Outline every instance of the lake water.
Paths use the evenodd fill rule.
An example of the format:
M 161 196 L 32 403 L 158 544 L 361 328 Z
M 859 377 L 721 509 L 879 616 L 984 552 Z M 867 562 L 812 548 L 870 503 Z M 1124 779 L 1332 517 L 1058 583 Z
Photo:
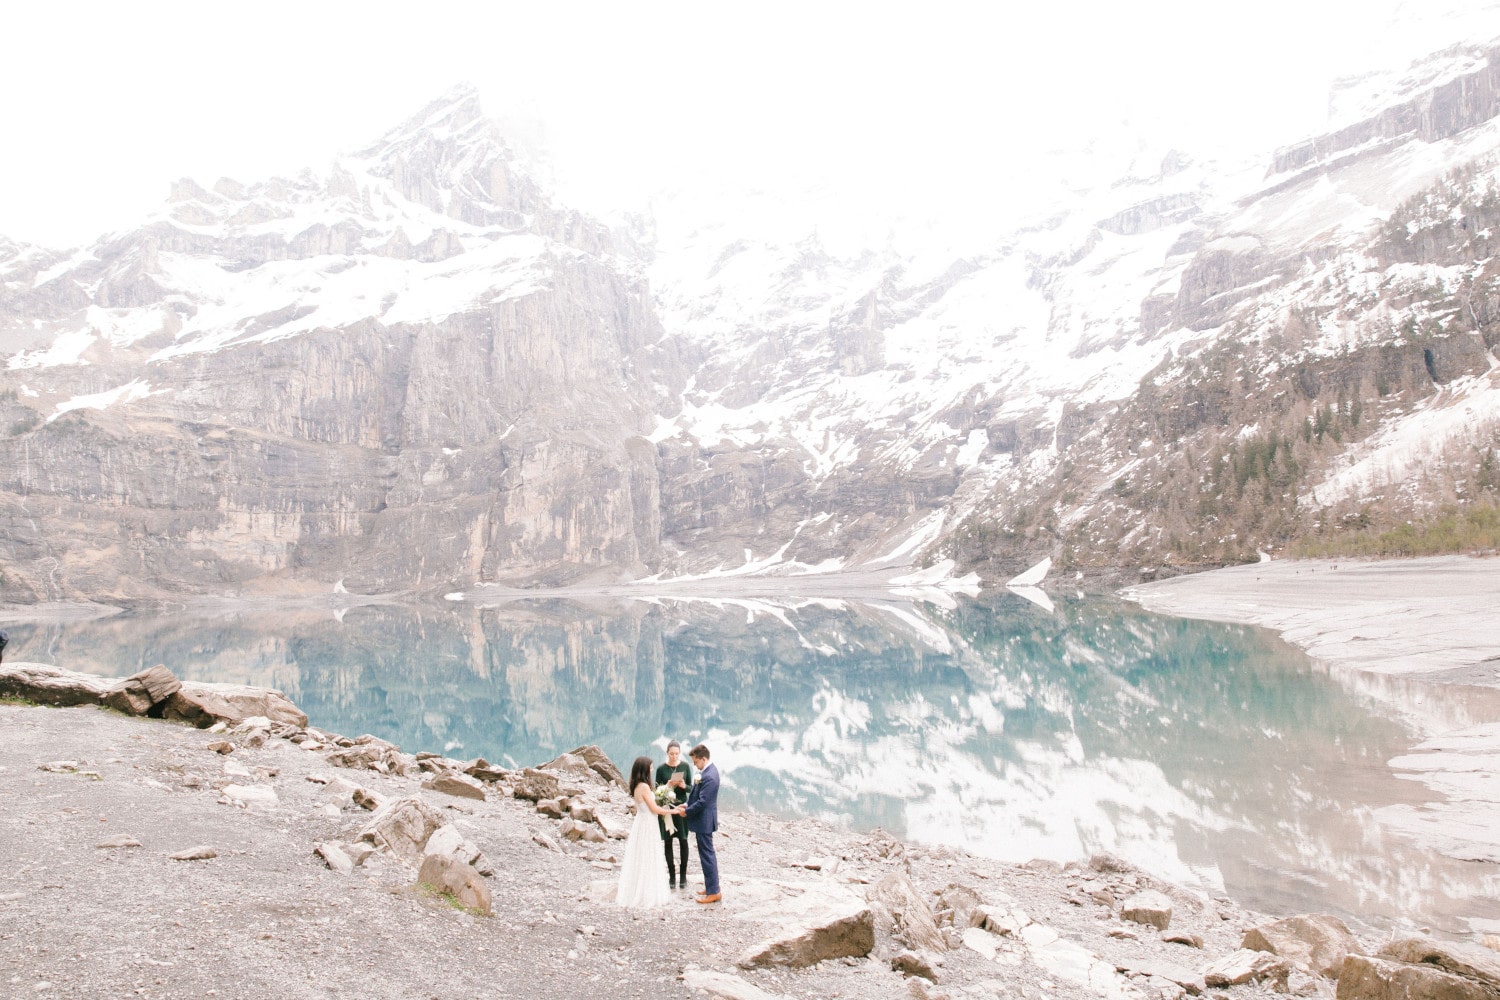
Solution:
M 1375 927 L 1425 925 L 1455 933 L 1500 929 L 1498 866 L 1455 861 L 1395 833 L 1383 817 L 1432 794 L 1386 765 L 1419 739 L 1388 703 L 1356 685 L 1343 686 L 1278 639 L 1261 630 L 1155 616 L 1112 598 L 1060 599 L 1052 612 L 1006 594 L 945 607 L 891 600 L 598 602 L 520 601 L 489 608 L 363 606 L 341 611 L 251 611 L 217 617 L 138 615 L 59 625 L 10 625 L 8 656 L 119 677 L 160 662 L 184 678 L 276 686 L 293 698 L 319 727 L 349 735 L 371 732 L 410 751 L 431 750 L 514 765 L 539 763 L 584 743 L 601 745 L 624 770 L 638 753 L 660 760 L 666 738 L 708 743 L 725 778 L 724 804 L 733 809 L 818 818 L 1010 860 L 1083 858 L 1106 849 L 1171 879 L 1270 913 L 1335 912 Z M 1463 693 L 1434 688 L 1422 697 L 1462 699 Z

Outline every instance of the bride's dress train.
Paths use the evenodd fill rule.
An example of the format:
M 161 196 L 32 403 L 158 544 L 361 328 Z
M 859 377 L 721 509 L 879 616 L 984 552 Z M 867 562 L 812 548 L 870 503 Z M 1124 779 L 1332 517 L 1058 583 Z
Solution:
M 665 857 L 662 849 L 657 817 L 643 804 L 637 801 L 635 818 L 626 843 L 616 896 L 617 905 L 628 907 L 645 908 L 665 905 L 671 901 Z

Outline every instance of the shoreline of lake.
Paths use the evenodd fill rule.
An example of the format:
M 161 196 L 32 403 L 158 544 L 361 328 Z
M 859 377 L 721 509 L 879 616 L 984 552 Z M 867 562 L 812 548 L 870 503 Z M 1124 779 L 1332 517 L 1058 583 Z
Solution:
M 1122 588 L 1119 593 L 1150 611 L 1182 617 L 1255 625 L 1272 629 L 1315 659 L 1334 666 L 1387 675 L 1420 676 L 1427 681 L 1500 687 L 1500 629 L 1495 628 L 1496 608 L 1500 606 L 1500 558 L 1446 556 L 1404 560 L 1277 560 L 1198 573 Z
M 11 985 L 28 993 L 283 996 L 526 995 L 545 1000 L 582 995 L 604 980 L 639 994 L 685 989 L 727 998 L 946 996 L 1173 996 L 1201 992 L 1220 966 L 1237 970 L 1259 954 L 1236 951 L 1243 934 L 1267 919 L 1230 901 L 1180 889 L 1105 854 L 1088 863 L 1016 865 L 872 834 L 728 811 L 718 836 L 725 891 L 722 904 L 698 907 L 686 893 L 649 912 L 616 908 L 609 892 L 618 876 L 625 795 L 613 781 L 590 776 L 584 757 L 508 772 L 427 754 L 417 759 L 382 741 L 356 742 L 310 727 L 250 720 L 219 733 L 82 706 L 50 708 L 0 702 L 6 746 L 0 749 L 0 789 L 9 805 L 0 827 L 17 849 L 0 877 L 0 941 L 9 941 L 0 965 Z M 493 915 L 456 905 L 420 883 L 421 842 L 401 856 L 395 832 L 411 826 L 410 813 L 441 825 L 458 853 L 482 868 Z M 1333 980 L 1263 956 L 1264 970 L 1245 977 L 1290 980 L 1301 996 L 1333 1000 Z M 574 802 L 596 818 L 574 822 L 565 803 L 532 802 L 522 789 L 550 775 L 550 787 L 580 786 Z M 809 933 L 819 942 L 844 942 L 851 913 L 867 939 L 819 958 L 818 947 L 776 944 Z M 1264 984 L 1226 985 L 1225 998 L 1253 999 Z M 573 836 L 598 822 L 605 836 Z M 299 989 L 310 980 L 326 993 Z
M 1500 865 L 1500 800 L 1488 766 L 1500 753 L 1500 630 L 1495 627 L 1500 600 L 1500 558 L 1445 556 L 1397 560 L 1279 560 L 1228 568 L 1123 588 L 1120 595 L 1155 613 L 1268 628 L 1307 653 L 1316 665 L 1362 696 L 1382 703 L 1417 735 L 1409 752 L 1385 762 L 1395 774 L 1427 786 L 1430 801 L 1381 810 L 1380 820 L 1388 828 L 1460 860 Z

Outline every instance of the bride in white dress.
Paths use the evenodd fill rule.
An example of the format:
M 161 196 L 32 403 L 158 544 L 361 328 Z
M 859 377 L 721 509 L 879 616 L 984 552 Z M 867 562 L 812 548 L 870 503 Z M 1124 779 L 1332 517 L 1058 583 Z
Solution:
M 665 858 L 660 846 L 661 838 L 655 815 L 667 815 L 672 811 L 657 804 L 651 779 L 652 760 L 642 755 L 635 760 L 628 783 L 636 806 L 636 813 L 625 848 L 615 902 L 620 906 L 642 908 L 664 905 L 671 901 Z

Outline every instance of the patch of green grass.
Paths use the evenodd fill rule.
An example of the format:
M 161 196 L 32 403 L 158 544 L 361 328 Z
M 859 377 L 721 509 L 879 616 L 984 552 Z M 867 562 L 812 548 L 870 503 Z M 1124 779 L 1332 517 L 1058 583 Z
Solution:
M 5 695 L 0 695 L 0 705 L 7 705 L 33 707 L 39 707 L 43 704 L 20 696 L 7 694 Z
M 439 898 L 447 903 L 449 907 L 455 910 L 475 916 L 487 916 L 482 910 L 466 907 L 452 894 L 444 891 L 437 887 L 425 882 L 418 882 L 417 886 L 422 895 L 428 898 Z
M 1388 529 L 1362 529 L 1298 540 L 1290 546 L 1290 554 L 1300 558 L 1361 557 L 1386 558 L 1493 552 L 1500 551 L 1500 506 L 1448 507 L 1430 521 L 1409 523 Z

